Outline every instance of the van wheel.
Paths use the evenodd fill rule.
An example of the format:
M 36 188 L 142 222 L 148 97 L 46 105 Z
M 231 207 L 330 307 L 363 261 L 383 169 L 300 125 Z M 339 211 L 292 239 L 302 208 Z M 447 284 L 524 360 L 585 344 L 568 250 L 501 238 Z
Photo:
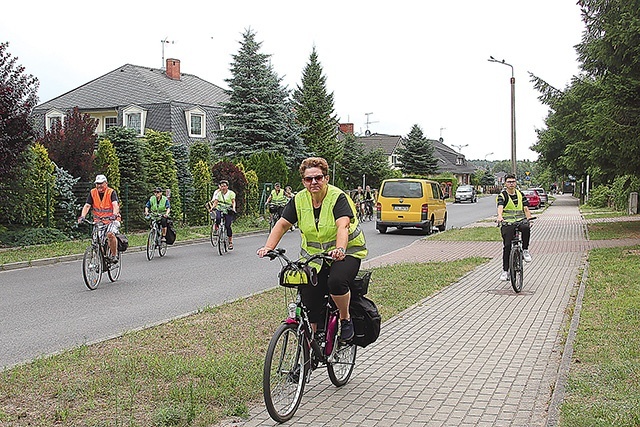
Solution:
M 444 232 L 446 229 L 447 216 L 446 213 L 443 222 L 443 224 L 437 227 L 440 232 Z
M 386 226 L 378 225 L 376 227 L 380 234 L 385 234 L 387 230 L 387 228 Z
M 422 228 L 424 236 L 425 235 L 431 235 L 432 233 L 432 222 L 428 222 L 426 226 Z

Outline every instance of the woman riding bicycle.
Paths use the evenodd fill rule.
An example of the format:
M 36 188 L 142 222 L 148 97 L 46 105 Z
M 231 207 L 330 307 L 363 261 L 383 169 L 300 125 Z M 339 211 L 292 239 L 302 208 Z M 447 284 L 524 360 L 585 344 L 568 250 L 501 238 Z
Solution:
M 499 224 L 505 221 L 511 223 L 525 218 L 530 219 L 532 215 L 528 207 L 528 200 L 516 187 L 517 182 L 514 174 L 507 174 L 505 178 L 506 188 L 497 197 L 497 221 Z M 515 225 L 501 225 L 501 231 L 503 242 L 503 270 L 499 279 L 504 281 L 509 280 L 508 269 L 509 271 L 509 261 L 511 250 L 511 240 L 513 239 L 515 231 Z M 522 224 L 520 228 L 522 235 L 523 258 L 526 262 L 530 262 L 532 258 L 528 250 L 530 241 L 530 228 L 529 224 Z
M 232 223 L 235 215 L 236 207 L 236 193 L 229 189 L 229 184 L 227 180 L 220 180 L 219 187 L 214 193 L 212 199 L 209 203 L 211 213 L 215 211 L 216 216 L 215 221 L 216 232 L 220 224 L 222 216 L 224 216 L 225 228 L 229 242 L 229 250 L 233 250 L 232 235 Z
M 281 184 L 277 182 L 274 187 L 266 201 L 265 205 L 270 208 L 270 221 L 274 214 L 276 214 L 278 218 L 282 215 L 282 211 L 284 207 L 288 200 L 284 190 L 281 188 Z M 270 204 L 274 205 L 272 210 Z
M 351 199 L 341 190 L 329 184 L 328 165 L 325 159 L 317 157 L 304 159 L 299 169 L 305 188 L 296 194 L 284 208 L 282 215 L 270 233 L 264 246 L 257 251 L 257 256 L 262 257 L 270 250 L 275 249 L 286 231 L 297 221 L 301 234 L 301 256 L 306 257 L 327 251 L 334 261 L 320 264 L 311 263 L 318 269 L 318 286 L 301 287 L 300 292 L 304 303 L 309 309 L 309 318 L 315 328 L 317 323 L 321 320 L 324 308 L 324 297 L 328 292 L 340 311 L 341 329 L 341 339 L 347 341 L 353 338 L 354 330 L 349 314 L 350 294 L 349 286 L 357 275 L 362 260 L 367 254 L 364 234 L 358 225 L 356 209 Z
M 154 191 L 154 195 L 150 197 L 145 206 L 144 213 L 145 217 L 147 217 L 151 214 L 159 215 L 159 221 L 161 222 L 162 232 L 162 240 L 166 242 L 167 222 L 170 211 L 170 203 L 167 197 L 162 194 L 162 189 L 158 186 Z

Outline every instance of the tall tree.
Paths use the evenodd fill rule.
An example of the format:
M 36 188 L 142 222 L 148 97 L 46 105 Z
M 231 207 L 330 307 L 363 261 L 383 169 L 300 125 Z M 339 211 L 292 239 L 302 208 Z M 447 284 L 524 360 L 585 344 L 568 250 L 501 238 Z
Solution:
M 403 146 L 397 150 L 398 154 L 398 159 L 401 163 L 400 167 L 404 174 L 408 175 L 412 174 L 416 175 L 425 176 L 433 175 L 438 173 L 438 159 L 435 157 L 433 144 L 425 137 L 422 130 L 419 125 L 414 124 L 408 135 L 403 140 Z
M 234 55 L 230 70 L 233 77 L 225 80 L 229 86 L 229 101 L 222 103 L 223 113 L 220 117 L 222 128 L 213 146 L 218 155 L 227 158 L 247 157 L 258 151 L 285 152 L 287 148 L 284 142 L 292 135 L 287 125 L 287 106 L 288 91 L 282 88 L 281 81 L 269 64 L 270 55 L 260 53 L 261 43 L 255 40 L 255 33 L 248 28 L 244 33 L 239 52 Z
M 59 166 L 65 169 L 73 176 L 78 177 L 85 181 L 91 180 L 93 173 L 93 163 L 94 153 L 97 137 L 95 133 L 98 123 L 97 119 L 91 118 L 89 114 L 80 112 L 77 106 L 67 112 L 63 123 L 57 122 L 52 126 L 51 130 L 46 132 L 41 142 L 47 148 L 50 158 Z
M 100 140 L 94 161 L 94 168 L 97 173 L 105 175 L 108 180 L 109 186 L 119 192 L 120 188 L 120 175 L 119 160 L 115 148 L 109 139 L 104 139 Z
M 197 216 L 202 217 L 202 205 L 198 206 L 195 205 L 194 181 L 189 164 L 189 150 L 185 144 L 175 144 L 171 146 L 176 166 L 179 193 L 181 198 L 183 214 L 182 221 L 190 221 L 192 215 L 196 215 L 195 211 L 197 210 Z
M 39 81 L 31 75 L 24 74 L 25 68 L 20 65 L 16 65 L 17 57 L 13 57 L 7 50 L 9 43 L 2 42 L 0 46 L 0 182 L 4 182 L 11 177 L 13 170 L 21 156 L 35 137 L 35 131 L 30 121 L 29 116 L 38 102 L 37 91 L 39 87 Z
M 146 143 L 145 145 L 146 163 L 148 164 L 147 177 L 147 181 L 150 185 L 149 190 L 153 187 L 159 187 L 170 190 L 171 214 L 178 219 L 182 214 L 182 206 L 178 183 L 176 165 L 171 149 L 172 139 L 170 132 L 159 132 L 152 130 L 147 130 L 145 136 Z
M 301 83 L 293 93 L 293 102 L 298 122 L 303 126 L 302 139 L 311 152 L 316 155 L 324 158 L 331 164 L 342 159 L 343 151 L 343 146 L 337 137 L 338 121 L 334 111 L 334 100 L 333 93 L 328 92 L 326 84 L 326 77 L 323 73 L 323 69 L 314 46 L 309 57 L 309 61 L 303 71 Z

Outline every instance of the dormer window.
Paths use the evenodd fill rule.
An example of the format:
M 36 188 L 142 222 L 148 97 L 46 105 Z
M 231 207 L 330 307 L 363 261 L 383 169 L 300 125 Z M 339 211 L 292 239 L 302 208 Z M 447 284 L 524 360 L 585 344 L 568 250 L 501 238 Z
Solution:
M 47 112 L 45 116 L 45 123 L 46 131 L 50 131 L 55 128 L 56 124 L 62 125 L 64 121 L 65 114 L 59 110 L 53 109 Z
M 135 105 L 127 107 L 123 110 L 123 127 L 133 129 L 137 131 L 137 136 L 143 136 L 145 128 L 146 116 L 147 111 Z
M 464 165 L 464 157 L 458 156 L 456 159 L 456 165 Z
M 190 137 L 199 138 L 206 138 L 206 113 L 202 108 L 196 107 L 185 111 L 185 116 L 188 129 L 188 133 Z

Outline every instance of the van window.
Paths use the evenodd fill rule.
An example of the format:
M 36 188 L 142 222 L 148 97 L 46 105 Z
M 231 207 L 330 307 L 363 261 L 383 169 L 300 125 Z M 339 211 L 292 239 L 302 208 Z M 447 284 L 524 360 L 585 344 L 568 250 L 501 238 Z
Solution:
M 387 181 L 382 190 L 382 197 L 390 197 L 397 198 L 401 197 L 406 198 L 423 198 L 423 191 L 422 186 L 420 182 L 400 181 Z
M 440 186 L 438 183 L 431 183 L 432 189 L 432 193 L 434 198 L 438 199 L 442 199 L 442 196 Z

